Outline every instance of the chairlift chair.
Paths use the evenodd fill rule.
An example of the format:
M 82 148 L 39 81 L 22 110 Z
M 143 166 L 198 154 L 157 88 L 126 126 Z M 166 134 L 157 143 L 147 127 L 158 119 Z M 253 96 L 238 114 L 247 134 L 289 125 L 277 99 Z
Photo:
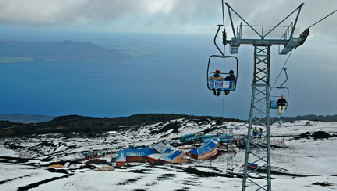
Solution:
M 222 92 L 229 91 L 235 91 L 236 89 L 237 82 L 238 78 L 238 68 L 239 70 L 238 63 L 238 58 L 234 56 L 210 55 L 208 62 L 207 71 L 207 88 L 212 91 L 214 90 Z M 213 66 L 216 64 L 215 59 L 220 59 L 222 60 L 221 64 L 228 64 L 227 60 L 231 59 L 234 64 L 236 65 L 235 68 L 231 68 L 234 72 L 235 78 L 236 79 L 232 80 L 225 78 L 230 75 L 229 72 L 223 72 L 219 73 L 221 77 L 216 78 L 213 76 L 215 72 L 210 70 L 217 69 Z
M 278 99 L 282 96 L 287 100 L 289 99 L 290 93 L 289 88 L 287 87 L 271 87 L 270 90 L 271 90 L 270 103 L 270 108 L 274 110 L 276 110 L 278 109 L 278 105 L 277 103 Z M 287 102 L 285 110 L 287 110 L 289 105 Z M 272 90 L 277 90 L 277 94 L 272 92 L 275 92 Z

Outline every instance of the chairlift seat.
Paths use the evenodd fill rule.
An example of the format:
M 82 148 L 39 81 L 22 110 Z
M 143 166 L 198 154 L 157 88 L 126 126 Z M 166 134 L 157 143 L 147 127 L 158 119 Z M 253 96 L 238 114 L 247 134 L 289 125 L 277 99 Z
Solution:
M 278 109 L 277 99 L 272 99 L 270 102 L 270 108 L 273 109 Z M 286 107 L 285 110 L 287 110 L 288 104 L 286 104 L 285 107 Z
M 272 109 L 278 109 L 277 100 L 271 100 L 270 107 Z
M 209 80 L 209 86 L 211 89 L 215 89 L 219 91 L 234 91 L 235 89 L 235 81 L 233 80 L 217 79 L 212 78 L 212 79 Z
M 207 88 L 210 90 L 215 90 L 225 92 L 225 93 L 229 91 L 235 91 L 238 77 L 238 58 L 234 56 L 212 55 L 209 58 L 207 68 L 207 74 L 206 72 L 207 78 Z M 219 73 L 219 76 L 214 76 L 215 74 L 216 69 L 218 69 L 222 71 L 228 71 L 232 70 L 234 73 L 234 80 L 231 76 L 230 73 Z M 228 63 L 234 65 L 234 68 L 232 65 L 229 69 L 225 69 L 225 68 Z M 218 65 L 221 67 L 214 67 Z

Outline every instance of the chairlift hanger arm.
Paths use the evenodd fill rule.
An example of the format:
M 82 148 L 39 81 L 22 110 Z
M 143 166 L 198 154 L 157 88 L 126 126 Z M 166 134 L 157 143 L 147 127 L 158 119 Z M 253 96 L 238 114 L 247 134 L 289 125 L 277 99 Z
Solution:
M 220 48 L 217 43 L 218 32 L 219 33 L 221 29 L 221 27 L 224 25 L 216 25 L 218 26 L 217 31 L 214 37 L 213 42 L 216 47 L 216 48 L 221 55 L 224 56 L 225 56 L 224 53 Z
M 289 78 L 287 71 L 287 68 L 283 68 L 284 73 L 286 78 L 281 84 L 281 85 L 279 86 L 284 87 L 284 85 L 288 82 Z
M 279 87 L 283 87 L 286 82 L 287 82 L 289 78 L 287 77 L 289 77 L 287 71 L 286 65 L 287 65 L 292 54 L 292 52 L 290 52 L 287 57 L 283 65 L 281 70 L 277 76 L 276 77 L 274 82 L 274 86 L 276 86 L 276 83 L 277 85 L 279 79 L 281 76 L 282 72 L 284 73 L 286 78 L 281 84 Z
M 224 0 L 222 0 L 222 16 L 223 24 L 221 25 L 219 24 L 215 35 L 213 39 L 213 42 L 215 46 L 219 53 L 223 56 L 225 56 L 225 51 L 220 48 L 217 42 L 218 35 L 221 29 L 222 26 L 224 28 L 223 33 L 222 40 L 224 45 L 228 44 L 227 43 L 226 36 L 226 32 L 224 24 L 225 24 L 225 20 L 224 5 Z

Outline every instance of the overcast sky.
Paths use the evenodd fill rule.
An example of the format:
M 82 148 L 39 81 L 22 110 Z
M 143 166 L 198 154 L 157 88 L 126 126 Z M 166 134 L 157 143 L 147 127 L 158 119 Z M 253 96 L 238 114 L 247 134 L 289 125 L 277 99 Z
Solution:
M 166 46 L 170 47 L 170 38 L 163 38 L 165 42 L 160 38 L 154 41 L 152 49 L 144 50 L 147 44 L 151 44 L 149 38 L 131 36 L 137 40 L 111 35 L 115 33 L 143 33 L 148 34 L 157 33 L 190 34 L 199 33 L 204 34 L 185 42 L 186 35 L 176 42 L 177 46 L 172 47 L 166 53 L 171 56 L 163 58 L 159 61 L 175 60 L 171 62 L 178 64 L 172 73 L 176 73 L 178 67 L 187 66 L 198 72 L 204 69 L 208 54 L 213 54 L 215 50 L 212 44 L 212 39 L 217 24 L 221 24 L 221 0 L 0 0 L 0 40 L 30 40 L 23 35 L 32 34 L 39 39 L 51 40 L 70 39 L 64 35 L 57 39 L 48 37 L 49 33 L 71 33 L 75 38 L 78 32 L 102 32 L 122 42 L 131 42 L 126 44 L 121 43 L 124 47 L 117 47 L 124 49 L 135 47 L 142 51 L 151 51 L 159 49 L 167 51 Z M 305 44 L 296 50 L 289 64 L 290 85 L 293 103 L 292 114 L 321 113 L 336 113 L 337 104 L 334 100 L 337 93 L 337 85 L 335 77 L 337 70 L 336 56 L 337 44 L 337 13 L 311 30 L 309 38 Z M 259 29 L 264 25 L 264 32 L 276 24 L 303 1 L 297 0 L 228 0 L 229 4 L 243 16 L 246 20 Z M 241 71 L 240 87 L 236 95 L 240 95 L 233 106 L 233 116 L 236 114 L 246 116 L 248 111 L 250 91 L 251 73 L 249 65 L 252 61 L 251 48 L 241 46 L 239 55 Z M 299 18 L 296 36 L 311 24 L 337 8 L 337 0 L 303 0 L 305 4 Z M 273 53 L 272 57 L 273 69 L 278 71 L 285 58 Z M 175 104 L 170 103 L 156 112 L 183 112 L 187 110 L 167 109 Z M 200 83 L 195 90 L 195 96 L 206 89 Z M 197 49 L 198 53 L 178 55 L 187 50 Z M 203 74 L 196 73 L 191 79 L 200 79 Z M 168 67 L 165 62 L 160 65 L 156 66 L 158 71 L 164 66 Z M 13 99 L 13 105 L 19 102 L 21 97 Z M 9 84 L 9 80 L 4 75 L 4 85 Z M 242 99 L 248 101 L 238 107 L 236 103 L 242 103 Z M 291 17 L 285 24 L 289 24 L 295 18 Z M 13 107 L 9 106 L 3 108 L 4 112 Z M 230 26 L 226 15 L 226 28 Z M 145 108 L 147 104 L 141 104 L 138 108 Z M 188 108 L 192 108 L 197 104 L 191 103 Z M 21 112 L 21 105 L 18 111 L 14 110 L 11 112 Z M 201 96 L 200 100 L 209 100 Z M 41 113 L 53 113 L 46 110 Z M 140 69 L 145 68 L 146 66 L 140 65 Z M 22 70 L 18 65 L 17 72 Z M 151 75 L 156 72 L 149 70 Z M 20 88 L 14 87 L 14 92 Z M 213 107 L 207 101 L 206 105 Z M 155 35 L 149 37 L 156 39 Z M 320 79 L 315 81 L 309 81 L 313 79 Z M 325 95 L 324 100 L 320 95 Z M 30 113 L 30 109 L 24 112 Z M 178 91 L 174 93 L 179 93 L 183 90 Z M 234 21 L 238 21 L 235 16 Z M 177 86 L 172 82 L 172 86 Z
M 213 30 L 214 26 L 220 22 L 221 14 L 220 0 L 112 0 L 0 0 L 0 23 L 12 26 L 22 26 L 70 28 L 93 31 L 121 32 L 160 33 L 207 33 Z M 301 0 L 256 0 L 252 1 L 242 0 L 228 0 L 229 3 L 252 24 L 263 24 L 266 26 L 270 26 L 274 24 L 300 4 Z M 337 9 L 337 0 L 302 0 L 306 3 L 299 21 L 299 28 L 303 29 L 314 21 L 331 11 Z M 329 22 L 323 23 L 319 28 L 315 28 L 312 32 L 328 34 L 337 34 L 337 15 L 330 18 Z M 336 39 L 336 35 L 332 35 Z

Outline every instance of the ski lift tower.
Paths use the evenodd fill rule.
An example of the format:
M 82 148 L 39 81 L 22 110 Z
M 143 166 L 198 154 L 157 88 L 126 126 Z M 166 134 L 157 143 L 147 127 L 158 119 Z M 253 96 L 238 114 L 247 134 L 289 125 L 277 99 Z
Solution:
M 271 191 L 271 160 L 270 155 L 271 151 L 270 142 L 270 108 L 271 87 L 270 82 L 271 60 L 271 46 L 275 45 L 279 45 L 279 54 L 286 55 L 294 49 L 303 44 L 306 40 L 309 34 L 309 29 L 305 30 L 299 37 L 295 38 L 294 34 L 298 19 L 304 3 L 301 4 L 267 32 L 260 32 L 250 24 L 237 12 L 227 3 L 222 0 L 223 18 L 224 19 L 225 6 L 227 7 L 233 36 L 234 37 L 227 41 L 227 35 L 224 27 L 223 36 L 223 45 L 229 45 L 231 54 L 237 54 L 240 45 L 252 45 L 254 48 L 254 68 L 253 72 L 251 104 L 250 107 L 248 133 L 246 137 L 245 161 L 243 173 L 242 187 L 242 191 L 250 190 L 263 191 Z M 294 16 L 294 20 L 280 38 L 270 38 L 270 34 L 283 23 L 292 16 Z M 243 22 L 258 38 L 244 38 L 242 34 Z M 260 138 L 253 137 L 252 132 L 254 128 L 261 128 L 264 133 Z M 233 14 L 241 20 L 241 24 L 236 28 L 233 21 Z M 260 175 L 259 172 L 265 172 L 267 175 Z

